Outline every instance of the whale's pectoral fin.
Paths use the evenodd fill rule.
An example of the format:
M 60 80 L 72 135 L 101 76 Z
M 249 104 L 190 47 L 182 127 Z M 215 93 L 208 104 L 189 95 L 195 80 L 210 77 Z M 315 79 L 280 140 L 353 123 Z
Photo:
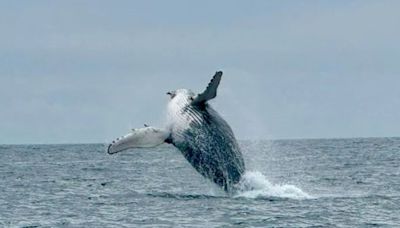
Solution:
M 203 93 L 199 94 L 193 99 L 192 104 L 201 104 L 206 102 L 216 97 L 217 93 L 217 89 L 221 80 L 222 76 L 222 71 L 217 71 L 208 85 L 206 89 Z
M 159 145 L 165 142 L 170 136 L 170 132 L 166 130 L 158 128 L 150 127 L 143 127 L 145 128 L 134 129 L 128 134 L 124 136 L 120 137 L 115 140 L 110 144 L 109 144 L 107 152 L 110 154 L 112 154 L 131 148 L 143 148 L 154 147 Z

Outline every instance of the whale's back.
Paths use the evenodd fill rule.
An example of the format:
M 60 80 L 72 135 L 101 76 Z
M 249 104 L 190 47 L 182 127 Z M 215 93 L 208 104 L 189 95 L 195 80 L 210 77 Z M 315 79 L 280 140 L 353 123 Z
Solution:
M 184 156 L 199 173 L 215 182 L 215 183 L 227 190 L 231 189 L 232 185 L 238 183 L 245 169 L 243 158 L 240 149 L 233 133 L 230 127 L 222 117 L 206 103 L 204 106 L 189 105 L 182 109 L 176 124 L 172 127 L 171 140 L 174 145 L 181 151 Z

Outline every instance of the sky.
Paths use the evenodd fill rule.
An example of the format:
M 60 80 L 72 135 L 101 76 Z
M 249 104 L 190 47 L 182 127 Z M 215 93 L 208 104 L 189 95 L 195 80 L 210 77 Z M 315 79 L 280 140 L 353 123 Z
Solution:
M 83 143 L 105 143 L 128 132 L 130 128 L 142 127 L 144 123 L 154 126 L 163 126 L 168 98 L 165 92 L 179 88 L 188 88 L 199 93 L 204 90 L 216 70 L 225 72 L 216 98 L 209 103 L 229 122 L 238 139 L 336 138 L 349 137 L 379 137 L 400 136 L 400 13 L 400 1 L 227 1 L 46 1 L 0 1 L 0 144 Z

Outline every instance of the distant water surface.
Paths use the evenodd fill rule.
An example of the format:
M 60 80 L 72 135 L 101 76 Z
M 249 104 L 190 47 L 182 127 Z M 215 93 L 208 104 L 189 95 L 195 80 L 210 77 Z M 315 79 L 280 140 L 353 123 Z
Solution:
M 251 186 L 251 190 L 243 190 L 230 197 L 198 174 L 174 147 L 165 144 L 157 148 L 132 150 L 113 155 L 106 154 L 104 145 L 97 144 L 77 145 L 0 145 L 0 227 L 172 227 L 176 226 L 193 227 L 249 227 L 275 227 L 340 226 L 345 227 L 364 226 L 400 226 L 400 138 L 368 138 L 362 139 L 283 140 L 271 141 L 240 141 L 248 169 L 242 185 Z

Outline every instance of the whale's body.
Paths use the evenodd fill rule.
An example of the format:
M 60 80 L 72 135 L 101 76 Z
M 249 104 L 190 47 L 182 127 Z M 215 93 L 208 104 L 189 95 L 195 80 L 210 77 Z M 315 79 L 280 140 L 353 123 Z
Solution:
M 209 104 L 195 105 L 191 104 L 192 91 L 187 90 L 178 90 L 176 96 L 170 101 L 168 113 L 170 118 L 169 123 L 170 136 L 167 141 L 171 143 L 181 151 L 183 155 L 200 174 L 209 179 L 226 190 L 231 190 L 234 185 L 239 182 L 242 175 L 245 169 L 244 163 L 240 149 L 233 133 L 230 127 L 227 123 Z
M 168 123 L 166 128 L 162 129 L 146 126 L 145 128 L 135 129 L 127 135 L 118 138 L 109 145 L 108 149 L 108 153 L 112 154 L 129 148 L 148 147 L 153 147 L 165 142 L 170 143 L 180 150 L 183 155 L 196 170 L 203 176 L 211 180 L 226 191 L 231 191 L 240 180 L 245 168 L 243 157 L 233 132 L 228 123 L 206 102 L 216 97 L 216 92 L 223 72 L 217 72 L 204 92 L 197 95 L 191 91 L 186 89 L 180 89 L 167 93 L 172 97 L 168 104 Z

